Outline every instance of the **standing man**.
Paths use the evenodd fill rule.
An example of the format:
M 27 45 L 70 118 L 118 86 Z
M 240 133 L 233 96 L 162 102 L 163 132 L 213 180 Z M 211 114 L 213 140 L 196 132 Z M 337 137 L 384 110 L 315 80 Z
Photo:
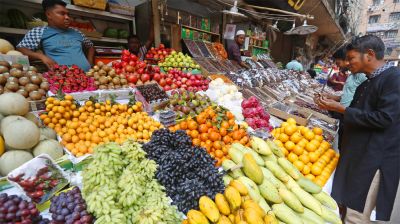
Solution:
M 37 59 L 42 61 L 50 70 L 56 63 L 69 66 L 76 65 L 87 72 L 93 63 L 95 50 L 91 41 L 86 38 L 84 34 L 77 30 L 69 27 L 71 20 L 69 16 L 68 10 L 66 7 L 66 3 L 61 0 L 43 0 L 42 6 L 48 20 L 48 26 L 38 27 L 34 28 L 27 33 L 23 39 L 17 46 L 17 50 L 28 56 L 31 59 Z M 44 54 L 36 52 L 34 52 L 39 49 L 43 49 Z M 83 48 L 87 49 L 87 55 L 84 54 Z
M 365 73 L 368 79 L 359 86 L 349 107 L 344 106 L 333 100 L 322 97 L 320 100 L 322 105 L 327 109 L 344 114 L 344 130 L 341 154 L 334 178 L 332 195 L 337 202 L 347 207 L 345 223 L 350 224 L 365 224 L 370 223 L 370 216 L 372 211 L 376 206 L 376 219 L 382 221 L 390 221 L 400 177 L 400 82 L 400 69 L 386 64 L 384 58 L 385 46 L 381 39 L 372 35 L 355 38 L 347 47 L 347 58 L 349 62 L 349 68 L 352 73 Z
M 303 67 L 301 63 L 299 62 L 301 59 L 301 55 L 297 54 L 293 60 L 286 65 L 286 69 L 297 71 L 303 71 Z
M 236 61 L 241 67 L 248 69 L 250 69 L 250 67 L 241 60 L 241 56 L 240 47 L 244 44 L 245 38 L 245 32 L 242 30 L 238 30 L 236 33 L 236 35 L 233 43 L 231 43 L 228 47 L 228 59 Z

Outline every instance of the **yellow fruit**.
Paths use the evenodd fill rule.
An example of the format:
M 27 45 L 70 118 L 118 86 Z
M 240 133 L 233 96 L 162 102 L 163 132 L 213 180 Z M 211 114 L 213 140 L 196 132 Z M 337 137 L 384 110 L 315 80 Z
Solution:
M 5 151 L 5 143 L 3 138 L 2 137 L 1 135 L 0 138 L 0 157 Z
M 245 201 L 242 205 L 242 208 L 246 210 L 253 210 L 257 212 L 259 216 L 263 217 L 265 216 L 265 212 L 264 211 L 259 205 L 259 204 L 250 199 L 250 200 Z
M 265 224 L 277 224 L 279 223 L 275 216 L 273 212 L 268 212 L 268 213 L 264 218 L 264 220 Z
M 235 215 L 234 214 L 230 214 L 228 217 L 233 224 L 235 221 Z
M 244 211 L 243 209 L 239 209 L 236 213 L 234 220 L 234 223 L 236 224 L 245 222 L 244 219 Z
M 227 217 L 225 216 L 221 216 L 217 223 L 218 224 L 232 224 L 231 220 Z
M 298 156 L 292 152 L 290 153 L 289 154 L 287 158 L 289 161 L 293 163 L 294 162 L 298 160 Z
M 322 170 L 320 166 L 316 165 L 313 165 L 311 169 L 311 172 L 312 174 L 317 176 L 321 174 Z
M 305 149 L 309 152 L 313 152 L 317 150 L 317 149 L 316 145 L 315 145 L 310 142 L 306 144 Z
M 305 155 L 307 154 L 303 154 L 299 156 L 299 160 L 303 162 L 305 164 L 306 164 L 310 161 L 309 156 Z
M 235 188 L 242 196 L 246 196 L 248 194 L 248 190 L 246 186 L 239 181 L 237 180 L 232 180 L 229 185 Z
M 305 166 L 303 162 L 299 160 L 296 161 L 292 164 L 300 171 L 302 171 Z
M 287 126 L 286 126 L 284 130 L 287 135 L 290 136 L 296 132 L 297 130 L 296 126 L 294 125 L 289 125 Z
M 230 186 L 228 186 L 225 190 L 224 195 L 228 202 L 229 202 L 231 210 L 235 210 L 239 208 L 241 204 L 241 198 L 240 194 L 234 187 Z
M 318 127 L 314 127 L 313 129 L 313 133 L 316 135 L 322 136 L 321 135 L 323 134 L 323 130 L 322 129 Z
M 286 122 L 282 122 L 281 124 L 281 128 L 284 128 L 290 124 Z
M 296 120 L 293 118 L 288 118 L 286 121 L 287 123 L 292 125 L 296 125 Z
M 254 181 L 256 184 L 260 184 L 263 182 L 264 178 L 262 171 L 260 167 L 257 163 L 253 156 L 249 153 L 245 153 L 242 160 L 243 167 L 242 168 L 243 172 L 245 173 L 247 177 Z
M 283 143 L 287 142 L 289 140 L 289 136 L 287 134 L 283 133 L 282 132 L 279 136 L 279 139 L 277 140 L 279 140 Z
M 263 223 L 263 216 L 260 216 L 255 210 L 251 209 L 246 209 L 244 212 L 244 216 L 247 223 L 250 224 L 258 224 Z
M 224 215 L 229 215 L 230 213 L 229 203 L 228 203 L 223 194 L 219 193 L 217 193 L 215 197 L 215 201 L 216 205 L 221 213 Z
M 285 148 L 289 151 L 291 151 L 296 145 L 291 141 L 287 141 L 284 146 L 285 146 Z
M 310 140 L 314 139 L 315 135 L 312 131 L 308 131 L 304 134 L 303 135 L 307 140 L 312 141 Z
M 313 181 L 315 178 L 315 176 L 314 175 L 310 173 L 310 174 L 305 175 L 305 177 Z
M 310 173 L 311 172 L 311 168 L 308 166 L 304 166 L 302 171 L 303 175 L 306 175 Z
M 296 132 L 292 135 L 291 134 L 290 141 L 291 141 L 296 144 L 302 140 L 302 137 L 300 133 Z
M 310 132 L 310 129 L 306 127 L 303 127 L 303 129 L 302 127 L 300 131 L 303 136 L 305 136 L 306 133 Z
M 220 213 L 216 205 L 213 200 L 206 196 L 202 196 L 199 200 L 199 206 L 200 210 L 208 219 L 214 223 L 218 221 L 220 217 Z
M 304 150 L 303 147 L 302 147 L 298 145 L 297 145 L 293 148 L 292 152 L 299 156 L 303 154 Z
M 209 223 L 208 219 L 204 216 L 204 214 L 196 210 L 189 210 L 189 212 L 187 214 L 188 220 L 190 224 L 209 224 Z

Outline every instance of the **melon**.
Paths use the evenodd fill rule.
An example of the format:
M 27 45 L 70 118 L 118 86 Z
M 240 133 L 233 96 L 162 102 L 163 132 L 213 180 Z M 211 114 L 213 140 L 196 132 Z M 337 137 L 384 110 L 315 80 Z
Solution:
M 12 171 L 27 162 L 34 158 L 33 157 L 31 153 L 21 150 L 16 150 L 12 151 L 9 151 L 4 153 L 0 158 L 0 175 L 5 176 Z
M 22 56 L 23 54 L 20 52 L 15 50 L 11 50 L 6 53 L 8 55 Z
M 63 148 L 61 144 L 57 141 L 53 139 L 49 139 L 41 141 L 33 148 L 33 154 L 35 157 L 40 155 L 43 154 L 48 154 L 53 160 L 57 159 L 62 156 L 63 156 Z
M 5 127 L 9 125 L 8 124 L 16 120 L 21 119 L 26 119 L 26 118 L 21 116 L 15 115 L 10 115 L 12 116 L 8 116 L 1 120 L 0 125 L 0 134 L 3 134 Z
M 55 140 L 57 139 L 57 135 L 55 131 L 51 128 L 47 127 L 42 127 L 41 129 L 40 127 L 40 132 L 42 136 L 47 137 L 47 139 L 55 139 Z
M 5 116 L 0 113 L 0 124 L 1 122 L 1 121 L 4 117 Z
M 24 119 L 18 119 L 11 122 L 4 128 L 3 132 L 3 136 L 5 140 L 6 145 L 10 146 L 12 148 L 17 149 L 26 150 L 30 149 L 39 143 L 40 137 L 40 131 L 38 127 L 32 122 L 28 120 Z
M 12 44 L 6 40 L 4 39 L 0 39 L 0 53 L 5 54 L 10 51 L 13 50 L 14 50 L 14 48 Z
M 23 116 L 29 112 L 29 103 L 27 99 L 23 96 L 21 94 L 15 93 L 5 93 L 1 95 L 0 96 L 0 113 L 6 116 L 9 115 L 19 115 Z
M 40 127 L 40 123 L 39 118 L 35 115 L 33 113 L 29 112 L 30 113 L 27 113 L 24 117 L 28 120 L 32 121 L 34 123 L 39 127 Z

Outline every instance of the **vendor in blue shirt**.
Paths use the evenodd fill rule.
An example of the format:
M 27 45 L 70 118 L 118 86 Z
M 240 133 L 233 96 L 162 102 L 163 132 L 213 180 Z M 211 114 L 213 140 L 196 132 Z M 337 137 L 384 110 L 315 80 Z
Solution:
M 61 0 L 43 0 L 42 5 L 48 20 L 48 26 L 37 27 L 29 31 L 17 46 L 17 50 L 28 56 L 31 59 L 41 60 L 50 70 L 55 64 L 72 66 L 70 65 L 77 65 L 85 71 L 88 71 L 93 63 L 94 55 L 95 51 L 92 42 L 86 38 L 84 34 L 77 30 L 69 27 L 71 20 L 68 11 L 66 7 L 66 3 Z M 39 49 L 43 50 L 44 54 L 35 51 Z M 86 57 L 83 48 L 87 51 Z

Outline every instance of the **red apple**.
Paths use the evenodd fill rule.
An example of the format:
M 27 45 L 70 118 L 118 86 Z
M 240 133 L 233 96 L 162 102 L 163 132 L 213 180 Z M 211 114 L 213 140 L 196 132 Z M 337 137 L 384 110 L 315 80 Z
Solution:
M 129 61 L 129 63 L 128 64 L 134 67 L 136 66 L 136 62 L 134 61 Z
M 191 75 L 190 78 L 190 80 L 195 80 L 197 78 L 193 75 Z
M 181 87 L 185 89 L 187 89 L 189 87 L 185 84 L 184 83 Z
M 165 86 L 164 89 L 164 91 L 168 91 L 172 89 L 171 88 L 170 86 Z
M 165 45 L 161 43 L 160 43 L 159 47 L 160 49 L 164 49 L 165 47 Z
M 124 49 L 122 52 L 122 55 L 126 55 L 129 56 L 130 54 L 129 50 Z
M 179 88 L 182 84 L 182 82 L 181 81 L 177 81 L 176 84 Z
M 132 65 L 128 65 L 125 67 L 125 71 L 131 73 L 129 72 L 134 72 L 134 67 Z
M 196 75 L 196 79 L 201 80 L 202 78 L 202 76 L 200 75 Z
M 201 83 L 200 80 L 195 80 L 195 84 L 196 86 L 200 86 Z
M 162 79 L 158 82 L 161 87 L 167 86 L 166 85 L 166 80 L 164 79 Z
M 150 80 L 150 75 L 146 73 L 144 74 L 142 74 L 141 79 L 142 82 L 146 82 Z
M 131 73 L 131 75 L 130 73 L 127 77 L 127 81 L 130 83 L 136 84 L 138 80 L 138 76 Z
M 174 81 L 170 78 L 167 78 L 166 81 L 167 85 L 171 85 L 173 82 Z
M 161 80 L 161 75 L 158 73 L 154 73 L 153 78 L 153 80 L 157 81 L 157 82 Z
M 125 55 L 123 55 L 121 59 L 123 62 L 128 62 L 129 60 L 129 56 Z
M 160 73 L 160 68 L 157 66 L 158 67 L 154 67 L 153 69 L 155 73 Z
M 144 69 L 143 68 L 139 68 L 138 70 L 137 68 L 137 73 L 141 75 L 142 74 L 144 73 Z
M 138 57 L 136 55 L 132 54 L 130 56 L 130 60 L 134 61 L 138 61 Z
M 171 86 L 171 89 L 176 89 L 178 87 L 174 82 Z
M 187 80 L 186 82 L 187 86 L 192 86 L 193 85 L 193 81 L 191 80 Z

